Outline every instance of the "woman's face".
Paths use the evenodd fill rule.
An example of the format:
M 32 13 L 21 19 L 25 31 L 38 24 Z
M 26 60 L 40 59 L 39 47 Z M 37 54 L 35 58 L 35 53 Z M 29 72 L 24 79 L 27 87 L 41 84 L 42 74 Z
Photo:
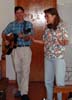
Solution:
M 54 20 L 56 16 L 57 15 L 51 15 L 50 13 L 46 13 L 45 16 L 45 18 L 47 22 L 47 24 L 53 24 Z

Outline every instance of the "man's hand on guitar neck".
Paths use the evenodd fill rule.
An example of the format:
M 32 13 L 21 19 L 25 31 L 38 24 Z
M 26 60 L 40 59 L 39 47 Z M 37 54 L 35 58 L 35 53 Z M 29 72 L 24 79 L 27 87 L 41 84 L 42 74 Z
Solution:
M 23 39 L 24 35 L 23 37 L 23 33 L 19 33 L 18 36 L 19 38 Z
M 24 35 L 24 33 L 19 33 L 18 36 L 20 38 L 26 40 L 24 41 L 32 40 L 32 35 Z

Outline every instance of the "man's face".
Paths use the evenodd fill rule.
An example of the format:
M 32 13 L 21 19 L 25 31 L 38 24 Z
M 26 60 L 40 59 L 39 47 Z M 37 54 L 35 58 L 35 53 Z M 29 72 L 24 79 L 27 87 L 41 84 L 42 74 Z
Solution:
M 24 10 L 23 12 L 20 8 L 19 10 L 17 10 L 15 14 L 16 20 L 20 20 L 19 21 L 24 19 Z

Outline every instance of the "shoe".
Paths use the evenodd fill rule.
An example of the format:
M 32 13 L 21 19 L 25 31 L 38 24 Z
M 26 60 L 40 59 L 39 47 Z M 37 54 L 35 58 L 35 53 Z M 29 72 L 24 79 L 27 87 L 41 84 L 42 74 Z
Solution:
M 19 91 L 17 91 L 15 95 L 15 97 L 21 97 L 21 92 Z
M 30 100 L 28 96 L 29 95 L 22 95 L 21 98 L 21 100 Z
M 70 92 L 68 98 L 68 99 L 72 98 L 72 92 Z

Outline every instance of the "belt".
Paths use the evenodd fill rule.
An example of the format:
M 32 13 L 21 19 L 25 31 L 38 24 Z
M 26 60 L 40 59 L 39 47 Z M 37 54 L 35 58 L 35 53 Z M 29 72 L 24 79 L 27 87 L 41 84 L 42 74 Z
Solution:
M 31 45 L 19 45 L 16 47 L 29 47 Z

